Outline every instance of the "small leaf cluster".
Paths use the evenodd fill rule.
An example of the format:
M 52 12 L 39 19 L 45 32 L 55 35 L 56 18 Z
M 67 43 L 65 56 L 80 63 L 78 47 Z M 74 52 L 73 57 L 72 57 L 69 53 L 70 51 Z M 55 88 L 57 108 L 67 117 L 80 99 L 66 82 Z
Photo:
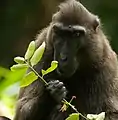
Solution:
M 51 72 L 57 68 L 58 64 L 58 62 L 56 61 L 52 61 L 51 63 L 51 67 L 46 70 L 41 69 L 43 70 L 41 70 L 42 74 L 42 76 L 41 76 L 35 71 L 33 67 L 39 62 L 40 62 L 41 59 L 44 53 L 45 47 L 46 46 L 44 41 L 41 45 L 41 46 L 36 49 L 36 46 L 35 41 L 31 41 L 28 47 L 24 57 L 19 57 L 19 56 L 14 58 L 14 61 L 18 64 L 16 64 L 11 67 L 11 71 L 22 70 L 23 70 L 23 69 L 27 71 L 28 67 L 29 68 L 32 70 L 29 73 L 25 74 L 20 82 L 20 86 L 23 87 L 25 87 L 29 85 L 40 77 L 41 79 L 42 80 L 43 80 L 46 85 L 47 83 L 43 78 L 43 76 Z
M 103 112 L 97 115 L 95 114 L 89 114 L 88 113 L 87 118 L 84 119 L 89 120 L 104 120 L 105 118 L 105 112 Z M 65 119 L 68 120 L 79 120 L 79 116 L 81 116 L 81 114 L 79 113 L 73 113 L 67 118 Z

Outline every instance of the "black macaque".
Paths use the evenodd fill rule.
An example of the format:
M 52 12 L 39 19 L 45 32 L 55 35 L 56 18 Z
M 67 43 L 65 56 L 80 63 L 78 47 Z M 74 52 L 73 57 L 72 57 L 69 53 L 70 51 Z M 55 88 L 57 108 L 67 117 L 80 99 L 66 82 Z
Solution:
M 74 111 L 69 107 L 66 112 L 61 112 L 60 109 L 62 106 L 61 100 L 64 98 L 69 101 L 73 95 L 77 98 L 72 102 L 78 110 L 80 112 L 85 115 L 89 113 L 98 114 L 103 111 L 106 112 L 106 116 L 105 120 L 118 120 L 118 85 L 118 64 L 117 57 L 115 53 L 112 49 L 107 39 L 102 30 L 101 26 L 100 21 L 97 16 L 88 11 L 81 3 L 74 0 L 68 0 L 61 4 L 58 12 L 53 15 L 52 21 L 48 27 L 42 30 L 42 32 L 37 36 L 36 43 L 38 48 L 45 40 L 46 48 L 43 57 L 40 63 L 34 67 L 39 73 L 41 69 L 46 69 L 49 67 L 52 60 L 56 60 L 59 64 L 57 69 L 51 73 L 44 77 L 46 81 L 49 82 L 49 86 L 45 86 L 45 85 L 41 80 L 37 80 L 27 87 L 21 89 L 19 95 L 16 112 L 14 120 L 64 120 Z

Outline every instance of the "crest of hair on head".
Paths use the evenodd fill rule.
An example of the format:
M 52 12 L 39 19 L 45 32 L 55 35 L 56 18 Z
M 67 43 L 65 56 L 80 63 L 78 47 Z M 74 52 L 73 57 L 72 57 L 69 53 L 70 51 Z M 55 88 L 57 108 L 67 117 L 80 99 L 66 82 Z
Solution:
M 59 10 L 57 13 L 57 14 L 54 15 L 54 19 L 57 20 L 57 21 L 62 23 L 66 25 L 67 24 L 77 24 L 81 25 L 88 24 L 92 24 L 93 22 L 96 18 L 96 16 L 94 15 L 85 8 L 79 1 L 71 0 L 66 0 L 66 1 L 61 4 L 60 3 Z

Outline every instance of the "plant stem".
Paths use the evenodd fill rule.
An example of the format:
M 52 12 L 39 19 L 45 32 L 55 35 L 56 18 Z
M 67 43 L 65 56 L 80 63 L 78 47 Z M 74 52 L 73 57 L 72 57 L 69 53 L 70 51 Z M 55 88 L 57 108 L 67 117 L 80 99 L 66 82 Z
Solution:
M 78 114 L 84 118 L 84 119 L 89 120 L 91 120 L 80 113 Z
M 71 102 L 69 102 L 64 99 L 63 100 L 65 104 L 70 106 L 74 111 L 87 120 L 89 120 L 89 119 L 85 117 L 85 116 L 78 112 L 78 111 L 71 103 L 74 98 L 73 96 L 72 99 L 69 101 Z M 45 81 L 43 77 L 41 77 L 37 71 L 26 61 L 25 62 L 34 73 L 47 85 L 48 85 L 48 82 Z
M 64 99 L 63 98 L 63 102 L 67 105 L 68 105 L 77 113 L 85 119 L 87 120 L 91 120 L 89 119 L 83 115 L 79 112 L 78 111 L 72 104 Z
M 41 77 L 37 71 L 26 61 L 25 60 L 26 63 L 29 67 L 41 80 L 47 85 L 49 84 L 42 78 L 44 77 Z
M 31 66 L 30 67 L 35 74 L 47 85 L 49 84 L 42 78 L 44 77 L 42 77 L 37 73 L 39 72 L 36 72 L 34 68 Z

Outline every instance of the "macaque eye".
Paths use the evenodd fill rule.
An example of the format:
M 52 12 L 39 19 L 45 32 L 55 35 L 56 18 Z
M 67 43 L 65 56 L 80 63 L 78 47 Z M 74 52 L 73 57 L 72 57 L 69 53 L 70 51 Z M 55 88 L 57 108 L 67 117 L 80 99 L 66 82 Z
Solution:
M 61 27 L 62 26 L 54 25 L 53 28 L 55 34 L 59 36 L 64 36 L 65 33 L 64 32 Z
M 55 24 L 53 27 L 53 29 L 55 33 L 59 33 L 62 29 L 63 25 L 62 27 L 62 24 Z
M 80 32 L 78 31 L 74 31 L 73 34 L 74 37 L 79 37 L 80 36 Z
M 85 31 L 83 30 L 75 30 L 73 33 L 74 38 L 75 37 L 79 37 L 83 35 L 85 35 Z
M 59 31 L 59 27 L 55 25 L 54 24 L 53 29 L 55 33 Z
M 86 31 L 86 29 L 82 26 L 74 26 L 73 29 L 73 33 L 75 34 L 72 34 L 76 37 L 79 37 L 85 35 Z

